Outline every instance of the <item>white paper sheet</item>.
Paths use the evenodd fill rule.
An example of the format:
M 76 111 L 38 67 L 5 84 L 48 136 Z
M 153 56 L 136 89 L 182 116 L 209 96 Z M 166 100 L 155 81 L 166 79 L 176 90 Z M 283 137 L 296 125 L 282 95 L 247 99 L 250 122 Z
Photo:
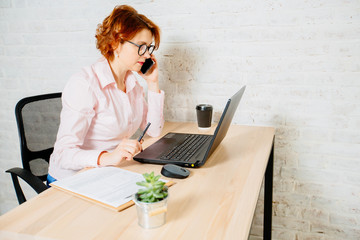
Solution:
M 107 204 L 116 208 L 132 199 L 132 195 L 136 193 L 141 186 L 136 185 L 136 182 L 143 181 L 144 179 L 142 175 L 115 167 L 104 167 L 100 168 L 95 168 L 74 175 L 65 179 L 54 182 L 51 184 L 73 192 Z

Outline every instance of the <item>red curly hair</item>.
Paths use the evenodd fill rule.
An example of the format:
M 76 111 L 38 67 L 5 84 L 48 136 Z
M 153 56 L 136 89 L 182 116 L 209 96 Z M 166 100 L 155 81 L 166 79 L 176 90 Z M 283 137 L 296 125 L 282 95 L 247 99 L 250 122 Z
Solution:
M 160 30 L 158 26 L 145 16 L 139 13 L 133 8 L 129 6 L 125 5 L 119 5 L 121 6 L 116 6 L 110 15 L 104 19 L 103 23 L 98 25 L 96 32 L 96 46 L 100 51 L 103 56 L 111 62 L 114 58 L 114 49 L 116 49 L 118 45 L 123 43 L 127 40 L 131 39 L 139 32 L 144 29 L 150 30 L 154 38 L 155 44 L 155 48 L 158 49 L 160 44 Z

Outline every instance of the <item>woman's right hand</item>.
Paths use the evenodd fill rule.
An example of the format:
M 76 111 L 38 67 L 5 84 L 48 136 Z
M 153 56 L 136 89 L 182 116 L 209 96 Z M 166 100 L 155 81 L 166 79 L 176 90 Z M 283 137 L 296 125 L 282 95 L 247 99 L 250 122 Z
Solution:
M 158 76 L 159 72 L 158 68 L 158 64 L 154 54 L 151 55 L 149 55 L 154 63 L 153 65 L 146 74 L 143 74 L 140 69 L 140 71 L 138 71 L 138 74 L 146 80 L 148 86 L 148 90 L 158 93 L 160 93 Z
M 133 160 L 133 156 L 138 153 L 142 150 L 142 146 L 141 143 L 143 142 L 138 142 L 137 140 L 131 139 L 123 139 L 121 142 L 113 152 L 109 153 L 108 152 L 104 153 L 100 156 L 99 165 L 102 166 L 116 166 L 118 165 L 125 160 L 129 161 Z

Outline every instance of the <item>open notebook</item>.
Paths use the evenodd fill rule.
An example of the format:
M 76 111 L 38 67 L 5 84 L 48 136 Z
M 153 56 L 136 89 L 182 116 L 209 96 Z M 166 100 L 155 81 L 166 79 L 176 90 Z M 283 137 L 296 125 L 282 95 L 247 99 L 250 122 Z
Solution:
M 133 205 L 133 196 L 141 186 L 136 185 L 136 182 L 145 180 L 141 174 L 114 167 L 102 167 L 100 168 L 95 168 L 84 171 L 62 180 L 56 181 L 50 184 L 53 187 L 74 195 L 81 198 L 103 206 L 118 211 L 123 210 Z M 167 186 L 171 186 L 174 182 L 162 180 L 166 183 Z

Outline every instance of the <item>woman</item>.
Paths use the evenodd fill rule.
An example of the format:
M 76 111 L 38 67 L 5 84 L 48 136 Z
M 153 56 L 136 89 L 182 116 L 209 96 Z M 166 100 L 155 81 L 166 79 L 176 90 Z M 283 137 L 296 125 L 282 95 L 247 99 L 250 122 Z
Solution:
M 79 73 L 72 76 L 66 85 L 62 97 L 63 108 L 60 116 L 61 121 L 53 153 L 50 158 L 48 183 L 70 176 L 86 167 L 109 166 L 118 166 L 125 161 L 131 161 L 134 155 L 142 149 L 141 143 L 136 140 L 128 139 L 135 133 L 138 128 L 144 129 L 148 121 L 152 123 L 146 134 L 154 137 L 159 136 L 164 124 L 163 114 L 164 92 L 159 89 L 158 76 L 158 67 L 156 59 L 152 52 L 159 47 L 160 39 L 159 27 L 146 17 L 131 7 L 123 5 L 115 7 L 111 14 L 98 26 L 96 34 L 97 46 L 103 56 L 94 64 L 85 68 Z M 144 92 L 132 71 L 137 72 L 146 80 L 148 88 L 148 99 L 146 103 Z M 150 71 L 144 75 L 140 70 L 146 58 L 150 58 L 155 62 Z

